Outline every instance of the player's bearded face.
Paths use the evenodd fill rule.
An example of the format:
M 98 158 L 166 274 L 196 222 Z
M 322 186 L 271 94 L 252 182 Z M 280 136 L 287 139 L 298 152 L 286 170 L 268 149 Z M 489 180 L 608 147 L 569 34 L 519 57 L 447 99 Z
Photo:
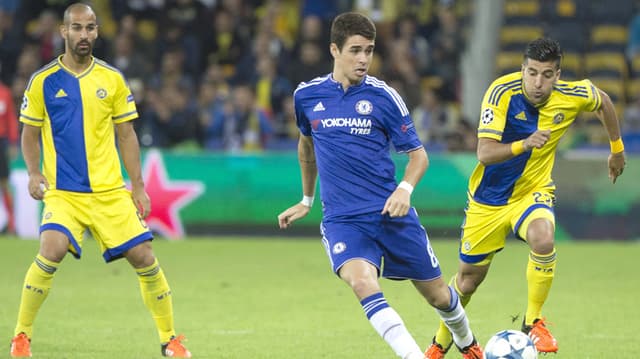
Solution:
M 78 56 L 88 56 L 92 54 L 92 50 L 98 35 L 98 26 L 96 23 L 95 15 L 91 12 L 78 12 L 70 14 L 69 23 L 64 25 L 62 32 L 62 34 L 67 43 L 68 49 Z
M 522 72 L 525 93 L 528 100 L 535 105 L 543 103 L 549 98 L 554 86 L 560 75 L 560 71 L 555 61 L 541 62 L 531 59 L 527 59 L 523 65 Z
M 337 65 L 336 69 L 351 83 L 359 83 L 367 73 L 373 57 L 374 44 L 374 40 L 369 40 L 359 35 L 356 35 L 349 37 L 343 46 L 341 51 L 335 51 L 334 56 Z

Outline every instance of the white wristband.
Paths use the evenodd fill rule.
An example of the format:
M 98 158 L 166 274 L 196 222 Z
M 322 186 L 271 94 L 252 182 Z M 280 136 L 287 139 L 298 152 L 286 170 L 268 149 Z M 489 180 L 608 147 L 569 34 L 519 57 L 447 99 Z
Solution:
M 303 195 L 303 197 L 300 203 L 308 207 L 312 207 L 314 200 L 314 196 L 309 196 Z
M 415 187 L 406 181 L 401 181 L 398 186 L 398 188 L 401 188 L 405 190 L 411 195 Z

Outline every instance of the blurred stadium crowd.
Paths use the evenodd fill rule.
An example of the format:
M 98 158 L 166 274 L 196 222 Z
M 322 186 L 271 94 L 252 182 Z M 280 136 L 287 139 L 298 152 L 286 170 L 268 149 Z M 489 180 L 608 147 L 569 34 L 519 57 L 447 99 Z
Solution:
M 221 151 L 233 153 L 295 149 L 298 135 L 293 110 L 292 93 L 298 83 L 331 72 L 332 64 L 328 48 L 330 22 L 336 14 L 346 11 L 360 11 L 374 19 L 378 28 L 375 58 L 370 72 L 398 90 L 410 109 L 421 138 L 429 151 L 475 151 L 475 119 L 464 118 L 460 111 L 461 57 L 465 49 L 475 0 L 95 0 L 90 2 L 99 17 L 100 35 L 93 54 L 118 68 L 125 74 L 135 95 L 140 117 L 136 124 L 142 146 L 169 149 Z M 636 17 L 636 0 L 504 0 L 503 26 L 497 36 L 496 75 L 519 69 L 525 44 L 540 35 L 550 35 L 558 39 L 565 50 L 562 79 L 570 80 L 588 77 L 612 97 L 618 108 L 630 149 L 640 145 L 640 16 Z M 0 0 L 0 80 L 11 88 L 17 109 L 29 76 L 63 51 L 64 44 L 58 30 L 63 11 L 73 0 Z M 606 136 L 594 117 L 579 122 L 566 147 L 607 145 Z
M 134 93 L 140 115 L 136 124 L 141 144 L 146 147 L 237 152 L 296 149 L 298 135 L 293 110 L 292 92 L 299 83 L 332 71 L 328 37 L 332 18 L 340 12 L 353 10 L 366 13 L 374 19 L 378 28 L 375 57 L 371 73 L 387 82 L 399 91 L 412 111 L 424 141 L 435 149 L 473 150 L 475 136 L 473 127 L 459 118 L 459 59 L 465 44 L 465 24 L 471 1 L 404 0 L 396 1 L 340 0 L 88 0 L 98 15 L 100 35 L 93 54 L 124 72 Z M 64 8 L 75 1 L 53 0 L 0 0 L 0 77 L 10 87 L 18 110 L 26 83 L 32 73 L 62 53 L 64 45 L 58 29 Z
M 519 69 L 522 59 L 522 49 L 530 39 L 547 35 L 559 41 L 563 49 L 562 71 L 561 80 L 576 80 L 588 78 L 597 86 L 609 94 L 616 106 L 618 116 L 621 121 L 626 152 L 640 152 L 640 0 L 610 0 L 604 1 L 582 0 L 508 0 L 503 2 L 503 21 L 498 40 L 498 52 L 496 56 L 496 71 L 498 75 Z M 576 122 L 562 144 L 565 149 L 590 149 L 597 148 L 608 149 L 608 137 L 594 114 L 586 114 Z

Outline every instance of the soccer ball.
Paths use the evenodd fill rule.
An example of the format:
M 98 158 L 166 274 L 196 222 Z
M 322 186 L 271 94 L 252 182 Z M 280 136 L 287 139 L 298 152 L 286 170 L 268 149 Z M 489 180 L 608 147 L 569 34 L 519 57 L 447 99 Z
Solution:
M 538 359 L 538 353 L 533 342 L 529 336 L 520 331 L 512 330 L 504 330 L 495 334 L 487 343 L 484 351 L 485 359 Z

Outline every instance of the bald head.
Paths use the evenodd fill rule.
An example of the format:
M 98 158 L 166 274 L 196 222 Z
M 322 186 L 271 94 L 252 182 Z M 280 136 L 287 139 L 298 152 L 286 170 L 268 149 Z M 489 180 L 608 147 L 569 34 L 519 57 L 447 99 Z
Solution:
M 95 20 L 95 14 L 93 10 L 89 5 L 82 3 L 75 3 L 69 6 L 68 6 L 64 13 L 63 19 L 64 25 L 70 25 L 73 15 L 88 14 L 92 14 Z

